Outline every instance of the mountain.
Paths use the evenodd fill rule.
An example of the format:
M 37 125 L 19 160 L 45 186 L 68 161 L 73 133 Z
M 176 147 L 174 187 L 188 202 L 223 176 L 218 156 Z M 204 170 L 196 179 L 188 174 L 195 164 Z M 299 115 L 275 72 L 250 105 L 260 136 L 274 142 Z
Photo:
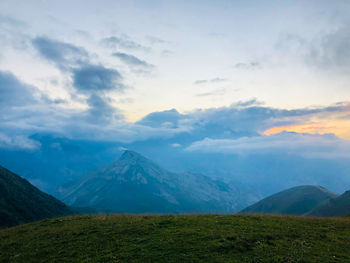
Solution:
M 38 220 L 46 218 L 49 218 L 67 215 L 73 212 L 64 204 L 53 197 L 41 191 L 35 187 L 26 180 L 6 169 L 0 166 L 0 228 Z
M 324 217 L 341 216 L 345 216 L 350 214 L 350 191 L 346 191 L 346 192 L 339 196 L 328 200 L 320 204 L 307 214 L 309 216 L 320 216 Z
M 66 203 L 73 206 L 93 207 L 101 211 L 121 213 L 229 213 L 237 211 L 256 200 L 255 196 L 242 191 L 231 184 L 211 179 L 201 174 L 183 173 L 175 173 L 167 171 L 151 161 L 137 153 L 132 151 L 125 151 L 122 155 L 119 160 L 107 167 L 85 176 L 78 180 L 65 185 L 58 189 L 58 196 Z
M 306 186 L 299 186 L 288 189 L 275 194 L 268 197 L 248 207 L 241 211 L 243 213 L 271 214 L 290 215 L 303 215 L 309 212 L 314 208 L 322 203 L 327 200 L 337 197 L 337 195 L 320 186 L 304 185 Z

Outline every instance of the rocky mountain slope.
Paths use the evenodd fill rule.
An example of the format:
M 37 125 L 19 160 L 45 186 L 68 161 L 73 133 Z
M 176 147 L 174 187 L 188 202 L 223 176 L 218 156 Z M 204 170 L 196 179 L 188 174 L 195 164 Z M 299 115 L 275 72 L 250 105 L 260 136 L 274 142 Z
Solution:
M 59 188 L 58 195 L 64 202 L 70 205 L 78 207 L 92 207 L 105 212 L 128 213 L 229 213 L 238 211 L 249 204 L 253 203 L 256 198 L 254 195 L 241 191 L 233 185 L 221 181 L 217 181 L 200 174 L 184 173 L 174 173 L 167 171 L 151 161 L 137 153 L 132 151 L 126 151 L 118 160 L 107 167 L 85 176 L 78 180 L 65 185 Z

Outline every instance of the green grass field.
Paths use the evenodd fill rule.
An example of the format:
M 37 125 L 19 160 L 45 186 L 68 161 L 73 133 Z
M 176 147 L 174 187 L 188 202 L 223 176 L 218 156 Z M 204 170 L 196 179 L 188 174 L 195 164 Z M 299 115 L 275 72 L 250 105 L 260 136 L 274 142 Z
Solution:
M 320 219 L 269 216 L 230 215 L 140 216 L 110 215 L 108 216 L 75 216 L 41 221 L 6 229 L 0 230 L 0 262 L 122 262 L 350 262 L 350 218 Z

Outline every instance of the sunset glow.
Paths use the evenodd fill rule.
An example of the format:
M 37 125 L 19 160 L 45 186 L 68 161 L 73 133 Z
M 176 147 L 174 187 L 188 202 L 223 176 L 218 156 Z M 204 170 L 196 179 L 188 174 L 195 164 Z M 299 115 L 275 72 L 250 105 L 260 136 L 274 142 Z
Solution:
M 343 139 L 350 140 L 350 118 L 345 120 L 335 120 L 319 122 L 314 122 L 298 124 L 283 126 L 274 127 L 265 131 L 264 134 L 267 135 L 275 134 L 279 133 L 283 131 L 292 132 L 302 133 L 317 134 L 327 134 L 331 133 Z

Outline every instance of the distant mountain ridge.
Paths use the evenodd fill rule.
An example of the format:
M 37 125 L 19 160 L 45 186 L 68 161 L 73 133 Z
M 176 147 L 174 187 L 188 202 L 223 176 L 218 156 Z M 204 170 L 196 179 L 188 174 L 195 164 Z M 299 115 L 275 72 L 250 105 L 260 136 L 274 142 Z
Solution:
M 233 185 L 220 181 L 216 181 L 200 174 L 184 173 L 174 173 L 167 171 L 138 153 L 131 151 L 125 151 L 119 160 L 106 167 L 59 188 L 58 195 L 64 202 L 75 207 L 84 206 L 94 207 L 103 211 L 121 213 L 230 213 L 238 211 L 256 199 L 253 195 L 241 191 Z
M 246 208 L 241 211 L 243 213 L 268 214 L 291 215 L 304 215 L 308 213 L 316 207 L 326 201 L 337 197 L 338 195 L 329 191 L 321 186 L 305 185 L 291 188 L 277 193 L 265 198 L 262 200 Z
M 8 170 L 0 165 L 0 227 L 6 227 L 38 220 L 48 218 L 68 215 L 73 213 L 67 206 L 55 198 L 41 191 L 26 180 Z

